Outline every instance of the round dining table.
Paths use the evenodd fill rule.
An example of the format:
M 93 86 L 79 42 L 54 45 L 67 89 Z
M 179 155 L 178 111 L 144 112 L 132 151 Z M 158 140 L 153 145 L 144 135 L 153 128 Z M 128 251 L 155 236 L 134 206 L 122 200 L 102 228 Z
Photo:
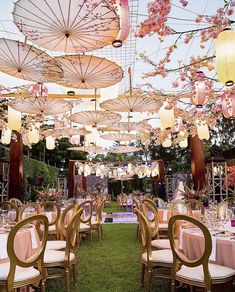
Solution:
M 222 230 L 218 231 L 211 231 L 212 239 L 212 251 L 209 260 L 213 263 L 221 265 L 235 269 L 235 227 L 231 227 L 230 221 L 224 228 L 225 231 Z M 204 237 L 202 233 L 199 229 L 195 228 L 185 228 L 181 227 L 179 237 L 179 247 L 183 252 L 190 260 L 194 260 L 200 257 L 204 250 L 205 246 L 205 242 Z

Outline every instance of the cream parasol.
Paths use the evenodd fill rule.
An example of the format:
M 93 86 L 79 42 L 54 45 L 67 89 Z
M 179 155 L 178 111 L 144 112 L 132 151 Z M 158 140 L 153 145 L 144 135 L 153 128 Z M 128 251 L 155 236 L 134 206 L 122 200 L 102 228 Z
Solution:
M 66 55 L 54 58 L 58 61 L 64 73 L 63 78 L 57 83 L 65 86 L 70 87 L 85 89 L 95 89 L 108 87 L 117 83 L 123 78 L 123 71 L 120 66 L 113 62 L 104 58 L 94 56 L 90 55 Z
M 82 111 L 71 115 L 70 118 L 71 121 L 77 123 L 84 125 L 89 125 L 93 127 L 96 127 L 102 125 L 110 125 L 116 122 L 121 120 L 121 116 L 119 114 L 105 111 L 97 110 L 93 110 L 95 111 Z
M 131 132 L 132 131 L 140 131 L 147 130 L 151 128 L 152 127 L 145 122 L 133 122 L 127 121 L 129 122 L 121 122 L 115 123 L 111 126 L 113 127 L 120 130 L 121 131 Z
M 100 104 L 100 107 L 105 110 L 110 110 L 120 112 L 146 112 L 150 111 L 154 112 L 158 112 L 161 106 L 162 106 L 162 102 L 156 99 L 137 95 L 129 96 L 131 95 L 127 94 L 120 97 L 113 99 L 111 99 L 107 100 Z
M 9 105 L 16 110 L 25 113 L 29 114 L 48 115 L 56 115 L 70 111 L 71 108 L 70 103 L 62 99 L 58 98 L 54 98 L 43 96 L 39 96 L 35 97 L 30 97 L 19 100 L 19 99 L 9 102 Z
M 13 17 L 14 22 L 18 28 L 29 40 L 38 45 L 46 48 L 52 51 L 61 51 L 69 53 L 78 53 L 95 50 L 110 44 L 117 38 L 120 30 L 120 24 L 119 17 L 115 9 L 105 0 L 49 0 L 17 0 L 14 6 Z
M 73 147 L 67 148 L 67 150 L 74 151 L 79 151 L 93 153 L 100 153 L 105 151 L 106 150 L 102 147 L 95 145 L 89 145 L 87 146 L 83 146 Z
M 109 152 L 114 153 L 127 153 L 138 152 L 142 150 L 144 150 L 140 147 L 131 146 L 125 145 L 125 146 L 123 145 L 121 146 L 117 146 L 111 149 L 109 149 Z
M 103 139 L 113 141 L 130 141 L 136 139 L 136 136 L 135 135 L 122 133 L 115 132 L 113 133 L 109 133 L 99 136 Z
M 57 81 L 61 78 L 63 74 L 62 70 L 54 58 L 51 57 L 43 51 L 36 48 L 32 46 L 22 42 L 8 39 L 4 38 L 0 38 L 0 71 L 12 76 L 22 79 L 41 83 L 44 82 L 53 82 Z
M 70 137 L 75 135 L 79 135 L 83 136 L 87 135 L 91 133 L 92 132 L 84 128 L 56 128 L 54 129 L 50 129 L 44 132 L 45 137 L 46 136 L 63 137 Z

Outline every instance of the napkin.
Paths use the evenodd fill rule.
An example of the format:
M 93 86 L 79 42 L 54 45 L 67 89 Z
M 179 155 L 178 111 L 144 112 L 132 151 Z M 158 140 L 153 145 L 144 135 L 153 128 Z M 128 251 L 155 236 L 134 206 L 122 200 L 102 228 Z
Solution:
M 34 249 L 38 247 L 38 244 L 36 236 L 34 227 L 32 228 L 30 228 L 31 238 L 32 249 Z
M 216 260 L 216 246 L 217 238 L 214 236 L 210 237 L 212 238 L 212 249 L 211 254 L 209 258 L 209 260 L 214 261 Z
M 51 223 L 52 219 L 52 212 L 45 212 L 45 214 L 48 219 L 49 223 Z
M 8 234 L 0 234 L 0 247 L 1 245 L 0 252 L 0 259 L 4 259 L 8 258 L 7 248 L 7 244 Z
M 163 212 L 163 222 L 166 222 L 168 219 L 168 210 L 164 209 Z

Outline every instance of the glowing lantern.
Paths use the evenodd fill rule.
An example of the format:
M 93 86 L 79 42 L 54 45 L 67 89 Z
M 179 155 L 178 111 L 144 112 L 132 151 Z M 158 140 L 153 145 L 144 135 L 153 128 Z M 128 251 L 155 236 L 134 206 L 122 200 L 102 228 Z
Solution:
M 229 94 L 224 93 L 221 98 L 222 106 L 223 115 L 227 118 L 234 118 L 235 116 L 235 94 L 233 93 L 227 93 Z
M 204 122 L 199 120 L 195 123 L 197 123 L 197 130 L 198 136 L 202 141 L 203 139 L 208 140 L 210 138 L 209 129 L 208 125 Z
M 162 146 L 166 148 L 169 147 L 171 147 L 172 143 L 171 139 L 171 135 L 169 135 L 167 139 L 162 143 Z
M 219 35 L 215 42 L 216 54 L 216 66 L 217 76 L 220 82 L 224 83 L 227 86 L 231 86 L 234 84 L 235 80 L 235 31 L 229 30 L 231 29 L 227 29 L 222 32 Z
M 35 143 L 35 144 L 39 142 L 39 137 L 40 139 L 39 135 L 39 131 L 34 127 L 33 126 L 31 131 L 29 131 L 28 135 L 28 139 L 31 144 Z
M 12 133 L 10 129 L 3 129 L 2 131 L 1 138 L 1 142 L 4 144 L 9 144 L 11 141 L 11 133 Z
M 21 127 L 21 112 L 15 110 L 9 106 L 8 107 L 8 128 L 11 130 L 20 131 Z
M 200 108 L 206 103 L 210 94 L 211 88 L 211 83 L 206 79 L 204 74 L 202 71 L 198 71 L 197 74 L 197 78 L 195 82 L 193 84 L 191 90 L 191 100 L 193 104 Z
M 179 142 L 179 146 L 182 148 L 186 148 L 188 145 L 188 140 L 186 137 L 185 139 Z
M 171 109 L 169 110 L 164 107 L 167 105 L 163 105 L 160 110 L 160 116 L 161 124 L 163 129 L 172 129 L 170 128 L 174 127 L 175 120 L 174 115 L 174 109 Z
M 179 132 L 183 130 L 183 127 L 182 118 L 178 117 L 180 118 L 175 118 L 174 125 L 174 126 L 171 131 L 174 133 L 175 133 Z
M 50 136 L 49 136 L 47 137 L 46 138 L 46 148 L 49 150 L 53 150 L 55 147 L 55 141 L 54 137 Z

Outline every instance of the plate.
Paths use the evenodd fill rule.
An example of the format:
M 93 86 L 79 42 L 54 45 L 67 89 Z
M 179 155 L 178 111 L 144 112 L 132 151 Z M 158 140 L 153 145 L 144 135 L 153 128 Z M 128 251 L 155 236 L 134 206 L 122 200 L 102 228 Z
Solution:
M 227 231 L 224 232 L 213 236 L 218 237 L 229 237 L 234 236 L 234 233 Z

